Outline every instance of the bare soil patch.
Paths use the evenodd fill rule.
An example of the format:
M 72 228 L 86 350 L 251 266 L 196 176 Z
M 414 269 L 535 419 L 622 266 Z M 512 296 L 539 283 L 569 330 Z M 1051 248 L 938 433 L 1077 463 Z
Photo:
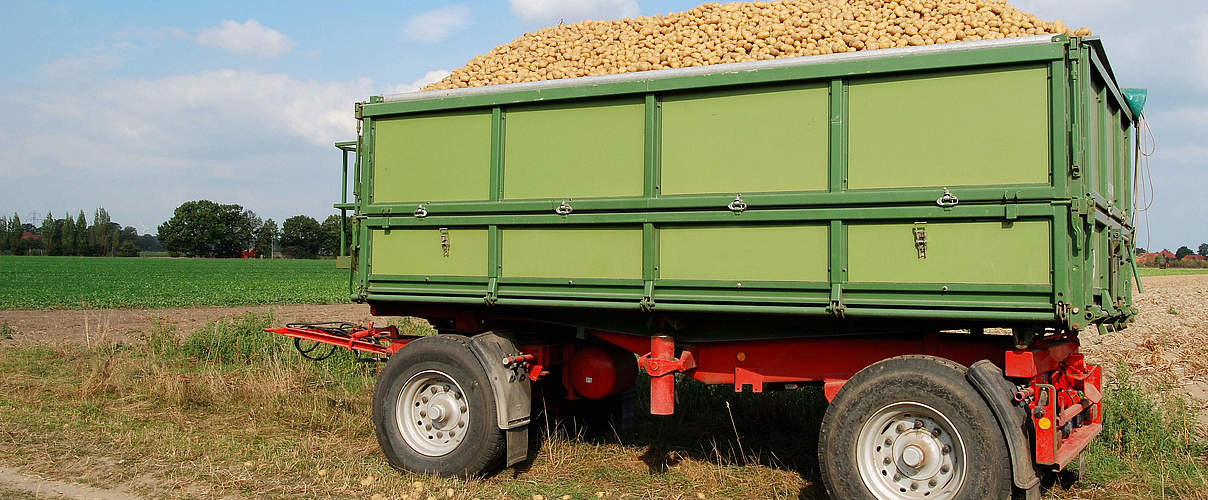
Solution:
M 1117 365 L 1124 364 L 1144 386 L 1185 396 L 1192 407 L 1200 410 L 1200 430 L 1208 429 L 1208 275 L 1148 276 L 1141 279 L 1145 293 L 1134 294 L 1134 304 L 1141 310 L 1137 322 L 1125 330 L 1098 335 L 1090 331 L 1081 335 L 1082 349 L 1089 361 L 1103 365 L 1106 374 L 1109 378 Z
M 337 320 L 365 323 L 375 321 L 380 324 L 386 323 L 388 318 L 372 317 L 367 304 L 304 305 L 290 305 L 225 307 L 200 307 L 153 309 L 46 310 L 0 310 L 0 324 L 6 323 L 11 331 L 11 339 L 0 335 L 0 343 L 24 345 L 47 342 L 56 343 L 77 343 L 85 345 L 99 345 L 106 342 L 135 340 L 157 321 L 164 325 L 175 327 L 178 333 L 185 335 L 216 320 L 235 317 L 251 312 L 263 313 L 271 311 L 279 323 Z
M 37 476 L 23 473 L 7 467 L 0 467 L 0 497 L 9 498 L 46 498 L 57 499 L 61 498 L 83 500 L 134 500 L 140 498 L 122 489 L 104 489 L 73 483 L 42 478 Z

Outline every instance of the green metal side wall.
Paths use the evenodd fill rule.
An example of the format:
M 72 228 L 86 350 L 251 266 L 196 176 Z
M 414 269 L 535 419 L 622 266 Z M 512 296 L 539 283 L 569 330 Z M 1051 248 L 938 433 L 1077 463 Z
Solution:
M 1019 284 L 1050 284 L 1051 229 L 1046 221 L 1027 221 L 1008 224 L 1000 222 L 948 222 L 930 223 L 925 226 L 926 242 L 925 257 L 920 258 L 915 242 L 914 223 L 869 224 L 852 224 L 848 234 L 849 258 L 849 280 L 853 282 L 908 283 Z
M 1081 329 L 1092 323 L 1123 324 L 1133 313 L 1130 289 L 1132 118 L 1094 45 L 1057 35 L 1052 43 L 666 79 L 365 105 L 358 153 L 354 298 L 374 301 L 605 308 L 647 313 L 731 312 L 957 320 Z M 946 187 L 960 202 L 949 207 L 937 203 Z M 917 227 L 925 228 L 925 256 L 920 256 Z M 565 202 L 570 213 L 554 213 Z
M 705 193 L 740 193 L 826 190 L 829 92 L 825 84 L 766 89 L 716 91 L 671 95 L 661 101 L 661 194 L 666 195 Z
M 988 70 L 870 79 L 850 85 L 849 130 L 849 189 L 939 186 L 959 186 L 1049 183 L 1049 132 L 1048 73 L 1046 67 L 1029 67 L 1021 69 Z
M 644 111 L 641 99 L 622 99 L 596 102 L 510 107 L 506 115 L 503 194 L 504 199 L 608 197 L 637 196 L 642 195 L 642 164 L 644 133 L 643 125 Z
M 470 111 L 381 120 L 376 122 L 376 145 L 373 198 L 375 202 L 406 202 L 480 200 L 488 199 L 491 149 L 491 117 L 489 112 Z

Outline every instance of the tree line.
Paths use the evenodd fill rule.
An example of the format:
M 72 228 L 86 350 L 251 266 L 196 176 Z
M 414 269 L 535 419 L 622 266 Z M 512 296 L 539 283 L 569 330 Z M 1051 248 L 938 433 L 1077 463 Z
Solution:
M 158 227 L 158 237 L 164 248 L 176 255 L 195 257 L 228 258 L 247 256 L 272 256 L 277 249 L 286 257 L 306 259 L 339 255 L 340 229 L 340 215 L 330 215 L 322 223 L 309 216 L 299 215 L 284 220 L 280 226 L 272 219 L 262 219 L 253 212 L 237 204 L 221 204 L 208 200 L 197 200 L 183 203 L 174 212 L 172 217 Z M 346 218 L 346 241 L 351 242 L 351 218 Z
M 90 224 L 82 210 L 73 218 L 66 211 L 63 218 L 57 218 L 49 212 L 39 225 L 22 221 L 17 213 L 10 218 L 0 217 L 0 254 L 27 255 L 31 254 L 73 256 L 137 256 L 140 251 L 162 251 L 160 244 L 154 235 L 140 235 L 133 226 L 123 227 L 112 220 L 105 208 L 97 208 Z

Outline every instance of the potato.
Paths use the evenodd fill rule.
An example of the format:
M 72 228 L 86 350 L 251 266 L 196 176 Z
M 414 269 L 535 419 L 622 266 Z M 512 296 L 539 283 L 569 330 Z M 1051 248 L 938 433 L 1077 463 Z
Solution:
M 1000 0 L 785 0 L 773 2 L 706 3 L 684 12 L 609 21 L 588 21 L 539 29 L 475 57 L 442 80 L 426 86 L 425 91 L 717 64 L 976 40 L 1061 33 L 1086 37 L 1092 32 L 1085 27 L 1070 31 L 1061 21 L 1049 22 L 1023 12 Z

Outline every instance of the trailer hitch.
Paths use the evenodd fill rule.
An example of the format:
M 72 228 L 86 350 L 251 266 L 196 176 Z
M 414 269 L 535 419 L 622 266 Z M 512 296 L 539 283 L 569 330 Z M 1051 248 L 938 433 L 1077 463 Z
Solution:
M 345 322 L 334 321 L 314 323 L 291 323 L 282 328 L 267 328 L 263 330 L 293 338 L 295 347 L 303 357 L 313 361 L 319 361 L 329 358 L 337 347 L 347 348 L 355 352 L 364 352 L 388 358 L 409 342 L 422 337 L 414 335 L 401 335 L 394 325 L 379 328 L 372 325 L 360 326 Z M 322 343 L 332 346 L 325 352 L 314 354 Z M 303 344 L 304 340 L 315 343 L 310 345 Z

